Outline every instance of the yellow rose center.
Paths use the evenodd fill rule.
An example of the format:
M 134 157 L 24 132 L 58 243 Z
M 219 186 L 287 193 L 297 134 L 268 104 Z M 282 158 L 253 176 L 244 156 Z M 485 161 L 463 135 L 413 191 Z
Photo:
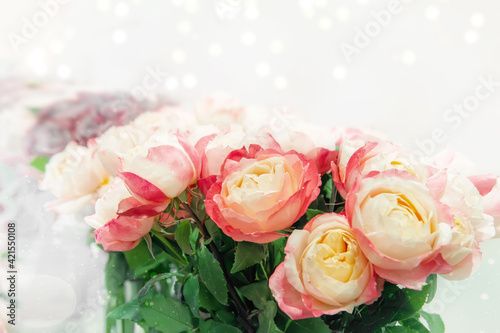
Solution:
M 351 234 L 343 230 L 337 229 L 326 233 L 314 244 L 312 249 L 314 256 L 316 266 L 328 276 L 344 283 L 349 281 L 352 278 L 353 270 L 359 251 L 357 243 Z
M 243 202 L 248 198 L 257 195 L 261 195 L 286 190 L 284 197 L 289 197 L 296 191 L 297 185 L 293 177 L 291 177 L 291 167 L 286 160 L 280 157 L 273 157 L 256 162 L 234 176 L 227 182 L 228 198 L 235 202 Z M 283 188 L 287 179 L 290 180 L 290 186 Z
M 405 194 L 390 193 L 380 193 L 374 196 L 371 205 L 375 207 L 386 207 L 379 212 L 388 218 L 383 219 L 383 225 L 367 223 L 366 228 L 366 232 L 370 233 L 380 231 L 381 226 L 386 231 L 400 236 L 404 238 L 410 238 L 419 235 L 423 237 L 435 231 L 435 225 L 430 222 L 432 216 L 426 216 L 420 212 L 427 212 L 418 201 L 410 200 Z

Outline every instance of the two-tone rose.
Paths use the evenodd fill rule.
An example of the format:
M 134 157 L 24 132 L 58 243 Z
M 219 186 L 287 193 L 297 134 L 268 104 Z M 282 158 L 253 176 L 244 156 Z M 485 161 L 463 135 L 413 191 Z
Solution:
M 217 182 L 209 188 L 205 202 L 207 213 L 223 232 L 237 241 L 247 241 L 259 243 L 265 243 L 273 241 L 283 236 L 279 231 L 288 228 L 300 218 L 306 211 L 311 202 L 315 200 L 319 193 L 320 177 L 314 163 L 302 155 L 292 151 L 287 153 L 273 150 L 263 150 L 260 146 L 251 145 L 248 149 L 244 148 L 230 153 L 223 164 L 221 173 Z
M 431 191 L 412 174 L 408 172 L 396 170 L 389 170 L 384 172 L 373 172 L 357 181 L 347 196 L 346 203 L 346 213 L 363 252 L 374 266 L 377 274 L 388 281 L 414 289 L 421 289 L 428 275 L 434 273 L 450 273 L 452 269 L 451 265 L 444 260 L 441 253 L 442 247 L 450 242 L 452 236 L 451 229 L 455 224 L 447 206 L 441 203 L 431 195 Z
M 316 216 L 301 230 L 294 230 L 288 240 L 285 250 L 286 256 L 284 262 L 278 266 L 269 281 L 270 288 L 281 309 L 294 320 L 311 317 L 318 317 L 325 314 L 332 315 L 342 311 L 352 312 L 355 306 L 370 303 L 380 296 L 380 291 L 377 287 L 377 280 L 373 267 L 361 250 L 360 245 L 345 216 L 333 213 Z

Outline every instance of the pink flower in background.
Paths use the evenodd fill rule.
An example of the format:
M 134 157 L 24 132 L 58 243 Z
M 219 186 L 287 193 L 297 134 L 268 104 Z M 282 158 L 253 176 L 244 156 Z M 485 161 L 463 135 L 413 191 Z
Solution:
M 421 289 L 428 275 L 434 273 L 450 273 L 453 269 L 443 258 L 440 252 L 442 247 L 450 242 L 452 235 L 451 229 L 455 224 L 447 206 L 435 200 L 431 195 L 430 190 L 414 176 L 408 172 L 396 170 L 391 170 L 383 172 L 373 172 L 358 180 L 347 196 L 345 209 L 352 228 L 363 252 L 374 266 L 377 274 L 388 281 L 414 289 Z
M 75 98 L 60 101 L 36 111 L 38 121 L 26 138 L 27 151 L 33 155 L 51 155 L 63 150 L 69 141 L 74 141 L 81 145 L 86 145 L 88 140 L 102 135 L 110 126 L 125 125 L 144 111 L 140 104 L 127 94 L 85 93 L 80 93 Z
M 131 194 L 138 200 L 145 203 L 152 202 L 165 202 L 185 191 L 188 186 L 195 184 L 198 178 L 201 166 L 201 162 L 199 154 L 192 145 L 190 145 L 183 137 L 164 131 L 158 131 L 142 144 L 129 151 L 121 160 L 121 169 L 118 175 L 125 183 Z
M 300 154 L 293 152 L 285 153 L 272 150 L 263 150 L 260 146 L 251 145 L 248 149 L 244 148 L 233 152 L 228 156 L 223 166 L 223 170 L 216 183 L 210 187 L 205 202 L 207 213 L 218 226 L 230 237 L 237 241 L 247 241 L 259 243 L 265 243 L 273 241 L 283 236 L 278 231 L 289 227 L 299 219 L 306 211 L 308 206 L 319 194 L 320 177 L 314 163 Z
M 103 245 L 105 251 L 127 251 L 132 249 L 139 244 L 143 236 L 147 234 L 151 229 L 154 222 L 154 216 L 126 216 L 117 214 L 120 206 L 125 200 L 130 199 L 131 195 L 123 182 L 117 179 L 108 191 L 96 202 L 94 215 L 85 217 L 85 222 L 95 229 L 95 233 L 96 243 Z M 128 205 L 127 210 L 131 211 L 134 207 Z M 143 204 L 137 202 L 137 207 Z
M 261 132 L 261 140 L 267 143 L 266 146 L 273 149 L 280 149 L 286 152 L 292 150 L 305 155 L 309 159 L 313 161 L 321 175 L 331 171 L 331 162 L 337 157 L 336 144 L 337 139 L 333 130 L 325 127 L 310 124 L 297 117 L 287 121 L 286 126 L 282 128 L 273 126 L 265 127 Z
M 332 176 L 339 193 L 345 198 L 358 178 L 366 175 L 373 171 L 378 171 L 380 172 L 392 169 L 406 171 L 416 176 L 420 181 L 425 182 L 427 177 L 427 170 L 424 165 L 414 161 L 410 158 L 410 153 L 400 146 L 388 141 L 365 142 L 364 140 L 344 140 L 339 147 L 338 157 L 332 165 Z
M 194 115 L 192 112 L 188 112 L 185 108 L 178 106 L 164 106 L 154 111 L 148 111 L 141 114 L 136 118 L 133 121 L 131 125 L 138 130 L 150 136 L 158 129 L 174 132 L 181 132 L 189 130 L 196 126 L 196 120 Z
M 238 125 L 234 125 L 227 129 L 222 130 L 218 133 L 202 137 L 196 145 L 196 148 L 200 153 L 202 157 L 202 167 L 200 177 L 205 178 L 212 176 L 219 175 L 221 172 L 221 168 L 226 158 L 232 151 L 247 147 L 256 142 L 256 139 L 250 136 Z
M 500 179 L 497 175 L 487 174 L 483 175 L 470 176 L 469 178 L 474 184 L 484 199 L 484 212 L 492 217 L 494 220 L 496 235 L 495 237 L 500 237 Z
M 202 124 L 228 125 L 241 123 L 245 117 L 245 112 L 238 99 L 230 94 L 223 92 L 214 92 L 195 105 L 195 112 L 198 122 Z
M 342 311 L 352 312 L 356 305 L 371 303 L 380 296 L 375 273 L 373 267 L 361 250 L 360 246 L 344 215 L 331 213 L 316 216 L 301 230 L 294 230 L 288 240 L 285 250 L 286 255 L 285 261 L 278 266 L 269 280 L 269 286 L 279 306 L 288 316 L 294 320 L 325 315 L 332 315 Z
M 452 273 L 441 275 L 445 278 L 455 280 L 464 279 L 468 277 L 477 270 L 481 261 L 482 255 L 478 244 L 493 237 L 495 233 L 493 223 L 493 219 L 490 215 L 484 214 L 484 202 L 483 198 L 472 182 L 467 178 L 451 170 L 448 170 L 446 186 L 438 197 L 439 201 L 447 206 L 451 215 L 453 216 L 452 237 L 449 244 L 443 246 L 441 253 L 445 261 L 454 267 Z
M 496 233 L 496 237 L 500 237 L 500 193 L 499 178 L 497 175 L 489 174 L 478 174 L 474 165 L 465 155 L 448 148 L 433 157 L 433 163 L 440 167 L 449 169 L 453 172 L 458 173 L 469 178 L 475 186 L 484 200 L 484 213 L 490 215 L 494 220 L 495 229 Z

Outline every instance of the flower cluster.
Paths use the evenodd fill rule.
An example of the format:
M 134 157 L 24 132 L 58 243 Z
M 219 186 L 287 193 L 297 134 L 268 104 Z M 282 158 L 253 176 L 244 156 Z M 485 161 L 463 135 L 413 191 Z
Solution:
M 144 113 L 128 124 L 109 128 L 102 135 L 82 145 L 74 141 L 49 161 L 42 185 L 58 198 L 47 206 L 58 213 L 73 213 L 89 203 L 95 204 L 95 213 L 84 220 L 95 229 L 95 240 L 107 251 L 130 251 L 152 234 L 162 238 L 176 262 L 189 266 L 186 256 L 197 251 L 196 260 L 205 256 L 203 249 L 221 231 L 237 251 L 232 274 L 259 262 L 247 258 L 247 265 L 241 262 L 240 248 L 247 245 L 266 254 L 261 258 L 276 259 L 267 245 L 286 238 L 283 257 L 264 270 L 265 280 L 280 309 L 294 320 L 353 311 L 356 306 L 373 304 L 381 296 L 385 282 L 420 291 L 431 274 L 439 274 L 446 279 L 465 279 L 476 270 L 481 260 L 480 243 L 494 236 L 500 217 L 500 192 L 497 176 L 468 174 L 463 156 L 448 151 L 424 161 L 415 159 L 409 151 L 379 135 L 360 130 L 321 127 L 310 124 L 297 117 L 289 117 L 257 107 L 242 107 L 234 97 L 219 92 L 194 105 L 194 113 L 182 107 L 166 107 L 157 111 Z M 213 290 L 201 266 L 193 269 L 216 299 L 225 304 L 219 290 Z M 199 231 L 192 236 L 184 226 L 185 221 L 196 224 Z M 226 269 L 216 248 L 209 247 L 222 268 Z M 171 241 L 180 246 L 179 252 L 172 250 Z M 248 282 L 255 279 L 254 271 L 246 277 Z M 190 235 L 187 243 L 181 237 L 186 231 Z M 214 225 L 207 232 L 208 221 Z

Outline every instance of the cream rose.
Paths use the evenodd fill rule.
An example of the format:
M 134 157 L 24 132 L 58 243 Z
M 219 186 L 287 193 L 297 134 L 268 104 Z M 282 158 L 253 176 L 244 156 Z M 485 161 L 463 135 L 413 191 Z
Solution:
M 233 152 L 228 156 L 223 166 L 222 174 L 217 182 L 210 187 L 205 202 L 207 213 L 220 228 L 229 236 L 238 241 L 247 241 L 261 243 L 265 243 L 281 238 L 283 234 L 275 232 L 289 227 L 305 213 L 309 205 L 317 196 L 319 192 L 320 178 L 314 163 L 303 156 L 294 152 L 284 154 L 273 150 L 262 150 L 259 146 L 251 145 L 248 149 L 244 148 Z
M 346 213 L 362 249 L 365 254 L 373 264 L 378 275 L 390 282 L 400 284 L 409 288 L 420 289 L 425 281 L 427 276 L 432 273 L 449 273 L 452 269 L 442 258 L 439 252 L 444 244 L 448 244 L 451 238 L 451 226 L 453 222 L 444 205 L 437 203 L 431 195 L 428 188 L 413 175 L 409 173 L 396 170 L 392 170 L 381 173 L 374 173 L 364 178 L 360 178 L 348 195 L 346 201 Z
M 286 255 L 284 263 L 279 265 L 269 280 L 270 288 L 281 309 L 294 320 L 311 317 L 317 317 L 324 314 L 332 315 L 342 311 L 352 312 L 355 306 L 372 302 L 381 295 L 377 290 L 376 277 L 372 265 L 363 253 L 344 215 L 331 213 L 317 216 L 310 221 L 302 230 L 294 230 L 288 240 L 285 250 Z
M 40 185 L 41 189 L 51 191 L 58 199 L 47 204 L 47 208 L 59 213 L 73 213 L 81 209 L 93 200 L 97 200 L 105 190 L 110 180 L 110 176 L 96 156 L 96 147 L 91 141 L 88 147 L 80 146 L 73 141 L 66 146 L 65 150 L 53 156 L 47 165 L 44 177 Z
M 97 155 L 109 174 L 115 176 L 120 168 L 120 158 L 124 157 L 126 153 L 134 148 L 146 140 L 150 133 L 147 134 L 134 126 L 128 125 L 129 126 L 111 127 L 97 140 Z

